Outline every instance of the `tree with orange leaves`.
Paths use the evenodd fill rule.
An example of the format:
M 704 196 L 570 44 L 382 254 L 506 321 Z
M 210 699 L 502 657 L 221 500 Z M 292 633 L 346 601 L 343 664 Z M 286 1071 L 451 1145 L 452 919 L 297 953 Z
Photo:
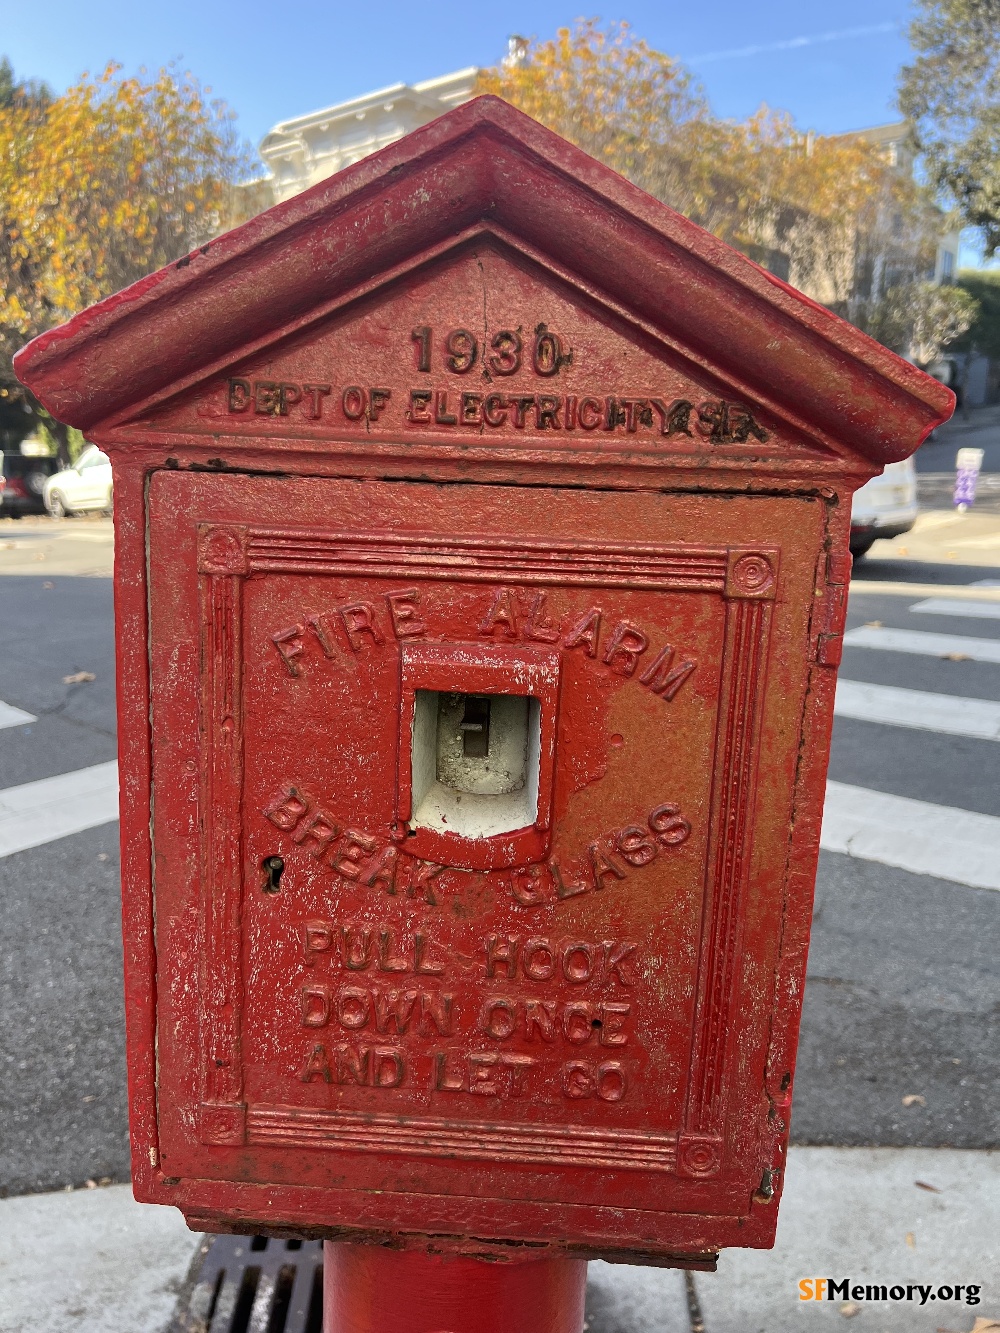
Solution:
M 653 50 L 623 22 L 603 29 L 596 20 L 582 20 L 549 40 L 529 42 L 496 68 L 481 72 L 478 87 L 504 98 L 574 142 L 646 190 L 838 312 L 863 322 L 886 269 L 897 282 L 904 274 L 923 277 L 941 228 L 941 217 L 912 177 L 896 168 L 879 145 L 858 136 L 819 137 L 800 133 L 788 116 L 763 108 L 743 123 L 716 119 L 700 89 L 679 61 Z
M 518 56 L 480 73 L 476 91 L 497 94 L 680 211 L 690 213 L 697 200 L 712 141 L 722 128 L 713 123 L 703 95 L 679 62 L 652 49 L 623 22 L 603 29 L 593 18 L 559 30 L 554 39 L 529 43 Z
M 59 98 L 12 94 L 0 108 L 0 400 L 28 408 L 29 426 L 37 408 L 13 377 L 9 360 L 20 344 L 83 308 L 202 245 L 232 221 L 237 198 L 235 187 L 247 174 L 251 159 L 235 131 L 232 113 L 192 77 L 166 68 L 153 75 L 124 76 L 113 63 L 94 79 L 86 75 Z

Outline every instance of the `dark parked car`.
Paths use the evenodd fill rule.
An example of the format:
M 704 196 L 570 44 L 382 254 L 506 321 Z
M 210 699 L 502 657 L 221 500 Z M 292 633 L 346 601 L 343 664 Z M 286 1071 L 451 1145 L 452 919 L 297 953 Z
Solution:
M 29 513 L 45 513 L 43 493 L 46 479 L 58 470 L 58 461 L 55 457 L 23 455 L 19 453 L 3 453 L 0 457 L 0 469 L 5 483 L 0 488 L 0 515 L 5 516 L 18 516 Z

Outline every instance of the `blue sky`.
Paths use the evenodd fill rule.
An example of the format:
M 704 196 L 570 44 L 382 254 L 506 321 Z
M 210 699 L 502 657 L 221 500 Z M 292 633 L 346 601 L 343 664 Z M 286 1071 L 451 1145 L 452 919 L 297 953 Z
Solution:
M 9 55 L 19 76 L 43 77 L 59 91 L 86 69 L 96 70 L 113 58 L 130 70 L 178 60 L 235 108 L 243 133 L 255 144 L 273 123 L 398 81 L 413 82 L 467 66 L 493 64 L 504 53 L 510 32 L 545 38 L 583 12 L 608 20 L 625 18 L 652 46 L 682 59 L 701 80 L 717 115 L 742 118 L 764 103 L 790 111 L 799 125 L 822 133 L 843 131 L 893 120 L 896 74 L 908 52 L 905 31 L 912 7 L 904 0 L 841 0 L 833 5 L 790 0 L 704 0 L 699 4 L 674 0 L 618 0 L 614 9 L 543 0 L 465 4 L 387 0 L 367 4 L 337 0 L 245 0 L 241 5 L 179 0 L 152 5 L 130 0 L 44 0 L 39 5 L 8 3 L 0 27 L 0 51 Z

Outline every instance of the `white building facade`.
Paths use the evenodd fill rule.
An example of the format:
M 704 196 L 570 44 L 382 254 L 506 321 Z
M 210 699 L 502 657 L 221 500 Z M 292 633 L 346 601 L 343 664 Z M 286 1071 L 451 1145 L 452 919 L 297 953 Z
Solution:
M 908 177 L 915 175 L 916 155 L 911 131 L 906 122 L 897 122 L 881 126 L 867 128 L 855 132 L 855 136 L 880 147 L 892 166 Z M 961 231 L 948 231 L 941 235 L 938 242 L 933 269 L 925 275 L 926 279 L 936 284 L 953 282 L 957 274 Z
M 279 123 L 265 136 L 258 151 L 272 175 L 271 185 L 276 203 L 287 199 L 391 143 L 473 97 L 478 68 L 470 67 L 451 74 L 410 85 L 400 83 L 333 106 Z

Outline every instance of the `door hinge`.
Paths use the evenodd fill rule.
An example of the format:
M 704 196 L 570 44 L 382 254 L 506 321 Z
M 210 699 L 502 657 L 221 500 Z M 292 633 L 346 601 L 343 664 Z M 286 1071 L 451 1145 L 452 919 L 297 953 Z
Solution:
M 819 630 L 816 643 L 815 660 L 819 665 L 837 667 L 841 664 L 843 648 L 843 631 L 852 565 L 852 558 L 849 551 L 827 553 L 825 587 L 822 592 L 823 602 L 819 615 Z

